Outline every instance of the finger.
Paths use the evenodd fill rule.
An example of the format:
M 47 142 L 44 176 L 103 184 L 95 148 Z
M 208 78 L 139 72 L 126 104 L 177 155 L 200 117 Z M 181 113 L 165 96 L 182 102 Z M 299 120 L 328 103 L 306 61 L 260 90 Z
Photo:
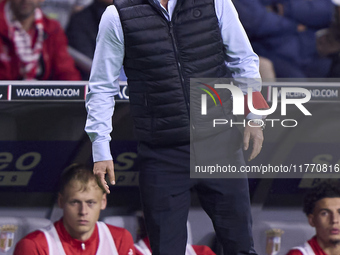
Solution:
M 249 161 L 255 158 L 260 152 L 262 148 L 263 141 L 263 137 L 261 129 L 258 133 L 254 135 L 253 142 L 253 148 L 251 153 L 248 159 Z
M 253 148 L 251 153 L 248 159 L 250 161 L 254 159 L 260 152 L 262 148 L 262 144 L 258 143 L 253 143 Z
M 96 176 L 101 177 L 99 176 L 104 176 L 106 172 L 105 165 L 101 162 L 96 162 L 94 165 L 93 170 L 93 172 Z
M 110 192 L 109 187 L 105 179 L 105 174 L 99 173 L 101 174 L 97 174 L 96 177 L 97 177 L 99 186 L 101 186 L 101 188 L 103 188 L 108 195 Z
M 104 162 L 97 162 L 94 164 L 93 171 L 93 172 L 97 179 L 98 185 L 105 190 L 105 192 L 109 194 L 110 192 L 109 188 L 105 179 L 106 168 L 105 164 L 102 163 Z
M 246 130 L 245 128 L 244 133 L 243 140 L 243 144 L 244 150 L 248 150 L 249 146 L 250 137 L 250 133 L 247 128 Z

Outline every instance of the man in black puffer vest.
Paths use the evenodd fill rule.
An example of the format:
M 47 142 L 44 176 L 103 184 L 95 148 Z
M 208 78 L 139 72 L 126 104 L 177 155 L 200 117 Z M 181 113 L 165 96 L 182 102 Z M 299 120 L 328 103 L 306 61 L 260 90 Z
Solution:
M 109 145 L 112 128 L 111 118 L 113 113 L 114 103 L 113 96 L 119 92 L 118 77 L 123 64 L 128 81 L 130 105 L 135 127 L 135 134 L 139 142 L 138 153 L 140 165 L 140 188 L 144 213 L 153 255 L 184 255 L 187 235 L 186 224 L 190 203 L 190 188 L 195 188 L 204 209 L 213 221 L 217 236 L 223 246 L 223 252 L 228 255 L 255 254 L 251 230 L 251 218 L 248 183 L 246 178 L 202 179 L 190 178 L 190 151 L 196 150 L 200 153 L 214 149 L 190 143 L 190 78 L 260 78 L 258 67 L 258 57 L 252 50 L 233 5 L 230 0 L 114 0 L 114 4 L 106 9 L 102 17 L 97 38 L 97 42 L 86 102 L 88 116 L 85 130 L 92 141 L 94 165 L 94 171 L 109 194 L 109 188 L 104 178 L 107 172 L 111 184 L 114 184 L 113 162 Z M 253 144 L 249 159 L 255 158 L 261 150 L 263 139 L 262 131 L 257 121 L 253 120 L 253 127 L 245 126 L 243 140 L 237 128 L 230 128 L 222 134 L 217 135 L 214 139 L 226 148 L 222 163 L 240 166 L 244 164 L 243 154 L 241 146 L 242 140 L 244 149 L 248 149 L 249 141 Z M 253 105 L 257 110 L 268 107 L 261 94 L 261 83 L 239 87 L 247 99 L 247 86 L 252 86 Z M 227 116 L 232 116 L 230 94 L 225 110 Z M 246 108 L 245 115 L 248 119 L 257 119 L 263 117 L 254 115 Z

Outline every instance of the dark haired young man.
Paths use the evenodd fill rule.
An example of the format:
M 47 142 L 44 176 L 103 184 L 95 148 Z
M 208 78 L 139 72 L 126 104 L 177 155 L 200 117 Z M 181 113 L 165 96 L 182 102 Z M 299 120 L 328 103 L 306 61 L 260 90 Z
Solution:
M 323 182 L 318 186 L 310 190 L 310 192 L 305 196 L 304 201 L 303 212 L 307 215 L 309 224 L 316 229 L 316 235 L 306 243 L 300 246 L 291 248 L 287 255 L 340 255 L 340 186 L 338 182 L 331 183 L 327 182 Z

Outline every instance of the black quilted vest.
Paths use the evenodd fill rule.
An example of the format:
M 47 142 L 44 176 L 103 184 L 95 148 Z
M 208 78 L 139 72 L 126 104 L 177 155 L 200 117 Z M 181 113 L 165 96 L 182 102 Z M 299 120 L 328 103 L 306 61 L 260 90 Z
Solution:
M 125 46 L 125 52 L 124 67 L 128 82 L 131 111 L 134 121 L 137 139 L 152 145 L 169 145 L 186 143 L 190 141 L 189 88 L 190 78 L 213 77 L 230 77 L 229 72 L 225 64 L 224 49 L 215 11 L 214 0 L 178 0 L 170 23 L 164 16 L 160 7 L 151 0 L 114 0 L 114 4 L 118 10 L 124 34 Z

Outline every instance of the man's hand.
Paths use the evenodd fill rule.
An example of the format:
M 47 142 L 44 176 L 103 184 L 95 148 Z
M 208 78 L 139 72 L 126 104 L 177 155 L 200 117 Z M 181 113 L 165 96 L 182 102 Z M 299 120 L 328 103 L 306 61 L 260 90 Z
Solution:
M 263 134 L 263 132 L 260 126 L 256 126 L 256 124 L 252 124 L 252 126 L 247 125 L 245 126 L 243 140 L 244 150 L 248 150 L 250 141 L 252 142 L 252 151 L 248 159 L 248 161 L 250 161 L 256 157 L 260 152 L 262 148 L 262 144 L 264 139 Z
M 113 160 L 108 160 L 104 161 L 99 161 L 94 163 L 93 172 L 97 178 L 97 179 L 99 183 L 104 189 L 108 195 L 110 193 L 109 186 L 108 186 L 106 181 L 105 178 L 106 172 L 107 174 L 111 184 L 114 185 L 115 183 L 114 167 Z
M 302 24 L 298 24 L 297 27 L 297 32 L 303 32 L 307 30 L 307 27 L 306 26 Z

